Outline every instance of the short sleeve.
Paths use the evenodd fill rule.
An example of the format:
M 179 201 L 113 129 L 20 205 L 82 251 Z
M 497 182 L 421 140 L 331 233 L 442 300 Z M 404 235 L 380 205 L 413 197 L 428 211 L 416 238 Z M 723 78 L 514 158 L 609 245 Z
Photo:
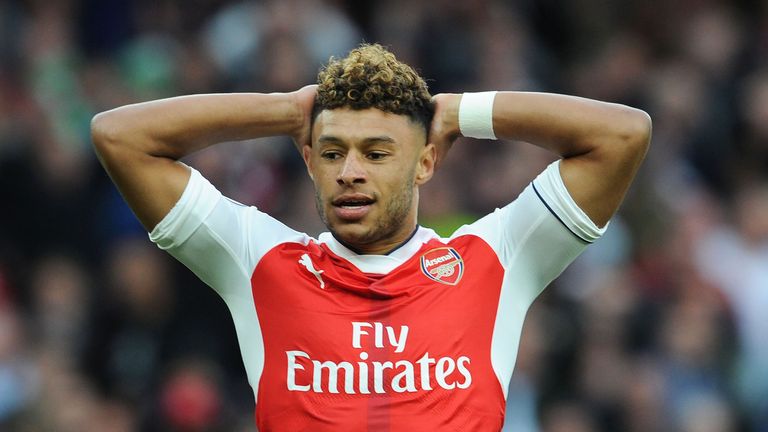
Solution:
M 529 303 L 583 251 L 587 245 L 599 238 L 608 226 L 599 229 L 577 205 L 565 187 L 559 172 L 559 160 L 549 165 L 513 202 L 470 225 L 460 228 L 453 236 L 472 234 L 483 238 L 495 251 L 507 274 L 507 283 L 514 284 L 519 300 Z
M 286 242 L 308 242 L 309 238 L 304 234 L 292 230 L 277 220 L 253 207 L 241 204 L 225 197 L 194 168 L 190 168 L 191 176 L 181 198 L 149 235 L 150 239 L 185 265 L 226 300 L 242 295 L 248 295 L 250 276 L 261 258 L 276 245 Z
M 555 218 L 575 236 L 586 243 L 591 243 L 598 239 L 605 231 L 608 224 L 601 228 L 594 223 L 574 201 L 563 182 L 559 168 L 560 159 L 551 164 L 532 182 L 531 187 L 537 196 Z
M 190 168 L 191 174 L 187 185 L 179 200 L 170 211 L 149 234 L 150 240 L 157 244 L 159 248 L 164 250 L 173 249 L 184 243 L 211 213 L 222 197 L 221 193 L 217 190 L 194 168 Z

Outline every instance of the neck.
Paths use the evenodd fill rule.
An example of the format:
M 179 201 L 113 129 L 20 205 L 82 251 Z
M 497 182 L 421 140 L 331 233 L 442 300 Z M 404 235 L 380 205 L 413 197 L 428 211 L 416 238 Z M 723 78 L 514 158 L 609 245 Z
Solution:
M 341 244 L 353 252 L 359 255 L 388 255 L 401 247 L 411 240 L 418 230 L 418 225 L 414 225 L 413 229 L 410 232 L 404 239 L 394 239 L 391 241 L 367 245 L 352 245 L 344 241 L 332 231 L 331 232 L 332 236 Z

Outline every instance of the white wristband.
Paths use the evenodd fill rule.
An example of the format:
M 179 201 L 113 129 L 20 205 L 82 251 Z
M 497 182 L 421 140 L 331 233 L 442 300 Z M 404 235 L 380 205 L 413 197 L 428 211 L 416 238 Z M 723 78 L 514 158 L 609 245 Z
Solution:
M 487 91 L 485 92 L 471 92 L 463 93 L 460 103 L 459 110 L 459 128 L 462 135 L 466 137 L 485 139 L 496 139 L 493 127 L 493 104 L 497 91 Z

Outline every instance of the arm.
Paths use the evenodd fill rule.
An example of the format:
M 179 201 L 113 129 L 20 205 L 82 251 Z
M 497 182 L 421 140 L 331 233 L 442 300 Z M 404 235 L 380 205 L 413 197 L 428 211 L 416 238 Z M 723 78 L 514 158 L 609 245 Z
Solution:
M 526 141 L 559 154 L 563 159 L 560 165 L 560 171 L 564 184 L 579 207 L 599 226 L 604 226 L 618 208 L 646 152 L 650 142 L 651 122 L 647 114 L 642 111 L 621 105 L 601 102 L 577 97 L 553 94 L 516 92 L 499 92 L 495 98 L 493 108 L 493 127 L 498 138 Z M 446 152 L 453 138 L 459 136 L 458 112 L 461 95 L 451 94 L 435 95 L 437 107 L 430 138 L 441 150 L 441 155 Z
M 294 93 L 256 94 L 216 94 L 185 96 L 129 105 L 98 114 L 92 121 L 92 138 L 99 159 L 129 205 L 146 229 L 150 231 L 171 209 L 183 193 L 190 175 L 189 171 L 178 159 L 215 143 L 279 135 L 289 135 L 302 144 L 309 141 L 309 117 L 315 94 L 315 86 L 307 86 Z

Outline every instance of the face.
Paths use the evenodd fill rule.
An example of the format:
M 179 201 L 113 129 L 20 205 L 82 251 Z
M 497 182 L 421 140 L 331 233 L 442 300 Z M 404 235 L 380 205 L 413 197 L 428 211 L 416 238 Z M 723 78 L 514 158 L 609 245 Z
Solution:
M 407 239 L 416 225 L 418 201 L 418 186 L 431 179 L 434 168 L 435 152 L 433 144 L 425 145 L 426 135 L 422 127 L 414 123 L 406 116 L 387 113 L 377 109 L 356 110 L 341 108 L 322 111 L 316 118 L 312 132 L 312 146 L 304 147 L 303 154 L 309 173 L 315 184 L 317 207 L 323 221 L 337 238 L 362 253 L 385 253 Z

